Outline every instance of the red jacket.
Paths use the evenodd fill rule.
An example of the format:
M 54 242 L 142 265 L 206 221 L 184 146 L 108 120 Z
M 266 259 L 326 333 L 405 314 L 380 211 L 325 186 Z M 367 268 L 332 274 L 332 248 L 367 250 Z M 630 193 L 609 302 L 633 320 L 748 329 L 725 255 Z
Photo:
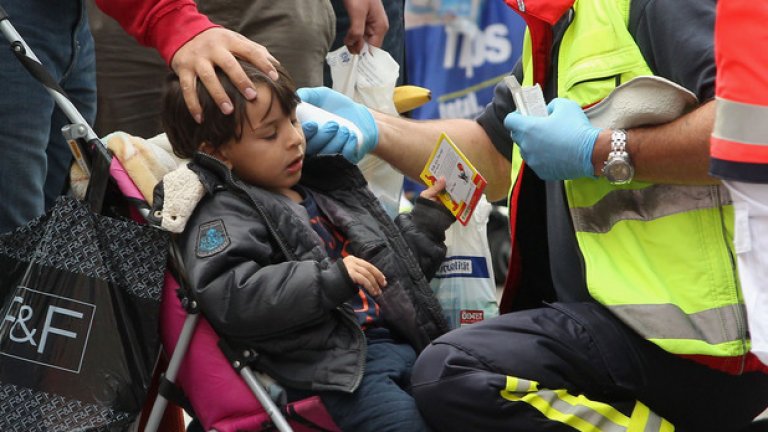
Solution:
M 194 0 L 95 0 L 100 9 L 118 21 L 123 28 L 141 44 L 156 48 L 169 65 L 171 60 L 178 49 L 184 44 L 202 31 L 217 26 L 204 15 L 199 12 Z
M 713 175 L 738 181 L 768 183 L 768 49 L 768 26 L 768 3 L 754 0 L 720 0 L 718 4 L 715 33 L 715 48 L 717 71 L 716 91 L 717 101 L 716 122 L 711 141 L 711 171 Z

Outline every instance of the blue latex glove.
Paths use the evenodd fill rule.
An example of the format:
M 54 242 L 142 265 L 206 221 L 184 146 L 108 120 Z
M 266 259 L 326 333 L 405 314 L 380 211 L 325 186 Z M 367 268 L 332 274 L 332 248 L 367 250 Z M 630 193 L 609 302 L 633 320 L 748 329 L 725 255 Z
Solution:
M 343 154 L 348 159 L 357 152 L 357 135 L 349 131 L 348 128 L 341 126 L 336 122 L 330 121 L 320 126 L 315 121 L 309 121 L 301 123 L 307 144 L 307 155 L 310 156 L 317 154 Z
M 352 162 L 357 163 L 378 144 L 378 129 L 371 113 L 367 107 L 353 101 L 348 97 L 327 87 L 299 88 L 297 92 L 302 100 L 353 122 L 361 131 L 363 135 L 363 143 L 358 143 L 355 134 L 349 133 L 348 129 L 333 122 L 329 122 L 319 126 L 315 133 L 307 137 L 308 128 L 304 127 L 307 144 L 307 155 L 339 153 Z
M 592 156 L 595 142 L 601 129 L 593 127 L 579 105 L 569 99 L 555 98 L 547 106 L 549 117 L 523 116 L 516 111 L 507 115 L 503 124 L 510 132 L 512 139 L 518 144 L 522 157 L 542 180 L 562 180 L 586 177 L 594 177 L 594 168 L 592 162 Z

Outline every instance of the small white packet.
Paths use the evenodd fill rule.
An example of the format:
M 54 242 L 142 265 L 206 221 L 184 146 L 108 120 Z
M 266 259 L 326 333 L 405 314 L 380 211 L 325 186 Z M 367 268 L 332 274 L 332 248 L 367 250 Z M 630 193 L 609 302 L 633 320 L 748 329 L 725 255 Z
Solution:
M 393 99 L 394 90 L 399 74 L 399 65 L 386 51 L 366 44 L 359 54 L 351 54 L 345 45 L 327 55 L 326 60 L 330 67 L 333 84 L 333 89 L 348 96 L 357 102 L 382 113 L 398 115 Z
M 522 87 L 514 76 L 511 75 L 504 78 L 505 83 L 510 91 L 512 95 L 518 111 L 523 115 L 527 116 L 548 117 L 547 105 L 543 96 L 543 92 L 538 84 L 527 87 Z

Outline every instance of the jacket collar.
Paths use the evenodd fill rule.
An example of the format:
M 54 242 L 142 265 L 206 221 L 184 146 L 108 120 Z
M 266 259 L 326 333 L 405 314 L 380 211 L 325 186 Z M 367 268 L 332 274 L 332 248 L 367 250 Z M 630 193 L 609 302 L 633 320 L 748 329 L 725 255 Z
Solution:
M 188 165 L 190 170 L 195 172 L 208 193 L 212 193 L 217 186 L 228 182 L 230 174 L 229 168 L 216 158 L 201 152 L 197 152 L 192 158 L 192 162 Z
M 532 18 L 541 21 L 552 26 L 562 17 L 565 12 L 573 6 L 576 0 L 505 0 L 505 3 L 523 17 L 527 21 Z
M 506 4 L 518 13 L 526 21 L 531 40 L 532 65 L 533 71 L 533 82 L 545 87 L 547 79 L 547 72 L 551 63 L 551 47 L 553 40 L 552 28 L 563 15 L 574 5 L 576 0 L 505 0 Z
M 359 169 L 340 155 L 319 155 L 306 158 L 302 172 L 301 184 L 322 190 L 329 190 L 362 187 L 368 184 Z M 210 194 L 217 185 L 229 183 L 230 179 L 237 180 L 236 176 L 230 172 L 229 168 L 217 159 L 201 152 L 197 152 L 194 156 L 189 168 L 197 173 L 203 185 Z

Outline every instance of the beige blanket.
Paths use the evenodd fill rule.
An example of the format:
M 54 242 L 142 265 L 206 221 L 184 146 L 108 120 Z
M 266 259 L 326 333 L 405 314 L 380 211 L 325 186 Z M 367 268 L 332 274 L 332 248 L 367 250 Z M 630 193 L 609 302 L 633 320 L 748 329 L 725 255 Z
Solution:
M 114 132 L 101 140 L 120 162 L 147 202 L 151 206 L 153 202 L 153 190 L 160 181 L 164 180 L 164 199 L 162 213 L 162 228 L 172 232 L 181 232 L 198 201 L 202 198 L 204 191 L 196 175 L 186 167 L 186 161 L 174 155 L 165 133 L 148 139 L 141 138 L 122 132 Z M 73 162 L 70 173 L 72 192 L 79 198 L 83 199 L 88 185 L 88 179 L 78 164 Z

